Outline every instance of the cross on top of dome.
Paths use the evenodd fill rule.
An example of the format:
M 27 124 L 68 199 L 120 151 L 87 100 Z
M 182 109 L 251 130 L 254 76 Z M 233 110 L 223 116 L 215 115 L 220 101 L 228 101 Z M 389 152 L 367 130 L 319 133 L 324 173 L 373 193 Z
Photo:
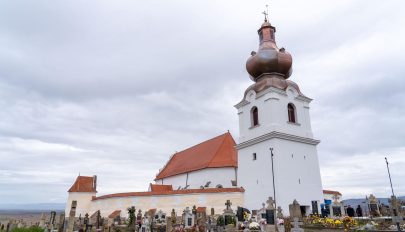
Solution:
M 266 9 L 263 13 L 265 17 L 264 23 L 263 23 L 258 31 L 259 37 L 259 48 L 257 52 L 252 52 L 246 63 L 246 67 L 249 74 L 252 80 L 256 82 L 263 76 L 268 76 L 268 74 L 276 75 L 284 79 L 286 79 L 291 75 L 292 71 L 292 58 L 290 54 L 286 52 L 284 48 L 279 49 L 276 43 L 275 36 L 276 28 L 268 22 L 268 5 L 266 5 Z

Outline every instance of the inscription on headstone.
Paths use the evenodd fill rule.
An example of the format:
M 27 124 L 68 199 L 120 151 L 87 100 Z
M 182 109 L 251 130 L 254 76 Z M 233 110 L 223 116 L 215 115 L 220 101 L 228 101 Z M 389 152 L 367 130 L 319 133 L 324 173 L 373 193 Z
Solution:
M 332 207 L 333 213 L 333 215 L 336 216 L 341 216 L 342 215 L 341 208 L 340 206 L 335 207 L 335 206 Z

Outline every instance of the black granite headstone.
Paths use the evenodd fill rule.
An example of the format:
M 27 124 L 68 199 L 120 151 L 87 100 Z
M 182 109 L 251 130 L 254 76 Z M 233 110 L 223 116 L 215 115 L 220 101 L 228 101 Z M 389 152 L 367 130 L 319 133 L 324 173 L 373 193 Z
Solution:
M 341 208 L 342 207 L 337 206 L 339 207 L 334 207 L 333 205 L 332 209 L 333 211 L 333 215 L 336 216 L 341 216 L 342 215 Z
M 318 207 L 318 202 L 316 201 L 312 201 L 312 214 L 319 214 Z
M 243 208 L 242 207 L 238 207 L 237 210 L 237 215 L 238 221 L 243 222 L 244 220 L 243 212 Z
M 274 219 L 275 217 L 275 210 L 266 210 L 266 218 L 267 224 L 274 225 L 275 223 Z

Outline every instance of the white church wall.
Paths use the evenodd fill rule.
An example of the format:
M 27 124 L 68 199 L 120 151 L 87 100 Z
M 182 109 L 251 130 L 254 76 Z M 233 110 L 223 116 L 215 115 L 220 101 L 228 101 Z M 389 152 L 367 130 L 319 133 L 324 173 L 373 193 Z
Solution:
M 236 175 L 235 168 L 231 167 L 226 167 L 222 168 L 208 168 L 195 171 L 189 172 L 187 178 L 187 174 L 181 174 L 169 177 L 163 179 L 163 184 L 168 185 L 172 185 L 174 190 L 178 189 L 178 187 L 184 188 L 186 186 L 186 182 L 189 186 L 188 189 L 198 189 L 202 186 L 204 186 L 208 181 L 212 181 L 209 187 L 215 187 L 219 184 L 225 188 L 232 187 L 231 180 L 236 180 Z M 158 180 L 154 182 L 157 184 L 162 184 L 162 180 Z
M 288 215 L 288 206 L 295 199 L 302 205 L 311 206 L 311 201 L 317 201 L 318 205 L 323 202 L 322 188 L 317 155 L 315 146 L 308 144 L 274 138 L 255 145 L 240 149 L 238 158 L 239 164 L 238 173 L 239 185 L 245 189 L 245 207 L 252 209 L 256 209 L 260 208 L 262 203 L 266 202 L 267 198 L 274 195 L 273 190 L 271 159 L 270 147 L 273 147 L 274 170 L 277 205 L 282 207 L 286 215 Z M 257 160 L 253 160 L 253 153 L 256 153 Z
M 65 216 L 69 216 L 70 211 L 71 207 L 71 204 L 73 200 L 77 201 L 76 216 L 80 215 L 85 215 L 85 213 L 89 211 L 91 203 L 92 198 L 96 196 L 96 193 L 80 192 L 69 192 L 68 194 L 68 198 L 66 203 L 65 212 Z
M 193 207 L 193 205 L 207 207 L 207 211 L 214 207 L 216 213 L 222 213 L 225 207 L 225 201 L 230 199 L 235 210 L 236 206 L 240 206 L 244 205 L 243 192 L 232 192 L 230 193 L 200 193 L 184 194 L 162 195 L 139 196 L 115 197 L 90 201 L 90 206 L 87 213 L 91 214 L 100 209 L 101 217 L 106 217 L 114 211 L 117 210 L 121 210 L 121 214 L 123 217 L 127 217 L 127 208 L 131 206 L 135 206 L 137 210 L 140 209 L 144 212 L 150 209 L 155 208 L 169 214 L 173 208 L 179 215 L 187 207 Z

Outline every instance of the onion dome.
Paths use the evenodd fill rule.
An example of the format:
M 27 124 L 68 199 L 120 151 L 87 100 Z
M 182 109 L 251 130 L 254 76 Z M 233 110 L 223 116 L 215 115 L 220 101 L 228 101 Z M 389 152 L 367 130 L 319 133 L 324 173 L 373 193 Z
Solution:
M 279 76 L 286 80 L 292 73 L 292 58 L 290 54 L 286 52 L 284 48 L 279 49 L 276 44 L 275 39 L 275 34 L 276 28 L 274 27 L 265 19 L 265 22 L 261 26 L 261 27 L 258 31 L 260 42 L 259 48 L 257 52 L 252 51 L 251 56 L 246 63 L 246 68 L 249 74 L 251 79 L 256 82 L 263 76 L 268 76 L 265 74 L 270 74 Z

